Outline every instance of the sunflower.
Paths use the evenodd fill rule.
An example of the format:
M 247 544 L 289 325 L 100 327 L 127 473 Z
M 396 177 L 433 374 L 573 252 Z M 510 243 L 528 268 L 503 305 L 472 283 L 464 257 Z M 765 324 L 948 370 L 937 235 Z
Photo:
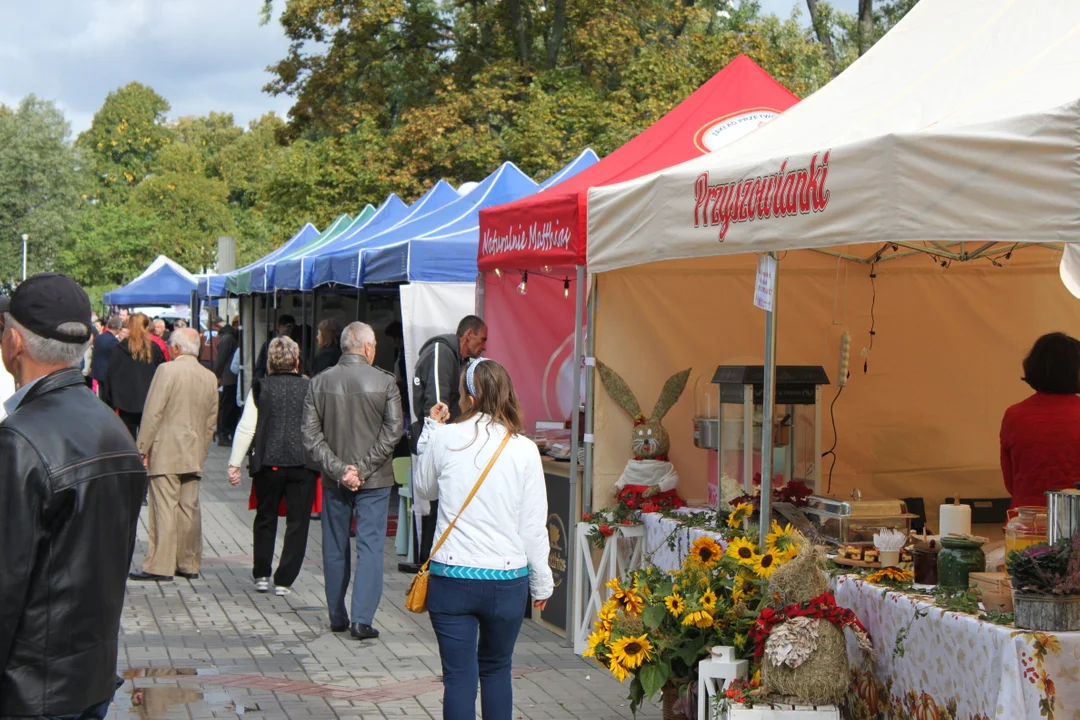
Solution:
M 753 566 L 755 555 L 755 546 L 751 541 L 745 538 L 734 538 L 729 544 L 727 550 L 727 555 L 735 559 L 742 565 L 749 567 Z
M 596 657 L 597 652 L 601 646 L 607 643 L 610 639 L 610 631 L 605 632 L 603 629 L 598 629 L 588 636 L 586 643 L 586 649 L 583 653 L 583 657 Z
M 768 550 L 774 552 L 778 558 L 791 559 L 798 554 L 800 547 L 800 536 L 790 523 L 783 528 L 774 520 L 769 533 L 766 538 Z
M 683 597 L 678 594 L 673 592 L 673 594 L 665 598 L 665 604 L 668 610 L 674 617 L 678 618 L 685 612 L 687 605 Z
M 750 516 L 754 509 L 752 505 L 748 503 L 740 503 L 734 507 L 727 519 L 727 524 L 729 528 L 738 529 L 743 523 Z
M 716 594 L 711 589 L 707 589 L 703 594 L 700 600 L 700 603 L 703 609 L 711 611 L 715 608 L 717 600 Z
M 652 657 L 653 646 L 645 634 L 636 637 L 632 636 L 624 637 L 611 644 L 611 657 L 628 670 L 636 669 Z
M 623 591 L 620 578 L 612 578 L 606 583 L 606 587 L 611 590 L 617 593 Z
M 697 565 L 709 569 L 716 565 L 723 554 L 723 551 L 719 544 L 711 537 L 707 536 L 703 536 L 694 541 L 691 547 L 688 557 L 688 565 Z
M 886 567 L 868 575 L 865 580 L 872 583 L 904 583 L 913 581 L 913 574 L 909 571 L 893 567 Z
M 628 670 L 617 661 L 615 657 L 611 657 L 608 668 L 617 681 L 622 682 L 629 676 Z
M 644 605 L 644 599 L 632 589 L 618 591 L 613 597 L 618 608 L 624 611 L 627 615 L 636 616 L 640 614 Z
M 753 571 L 759 576 L 763 578 L 767 578 L 771 576 L 780 565 L 780 561 L 772 551 L 767 551 L 760 555 L 754 557 Z
M 708 611 L 702 610 L 694 611 L 687 614 L 682 621 L 682 625 L 687 626 L 691 626 L 705 629 L 713 626 L 713 617 Z
M 613 624 L 617 616 L 617 606 L 610 601 L 600 609 L 596 625 L 596 629 L 609 633 L 613 630 Z

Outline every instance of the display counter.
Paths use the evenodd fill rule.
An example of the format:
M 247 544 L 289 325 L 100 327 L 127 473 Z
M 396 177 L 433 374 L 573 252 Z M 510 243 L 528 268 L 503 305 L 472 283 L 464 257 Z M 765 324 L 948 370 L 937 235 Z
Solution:
M 553 594 L 542 612 L 533 611 L 532 616 L 534 621 L 561 636 L 566 638 L 567 630 L 572 624 L 571 610 L 572 594 L 570 586 L 572 575 L 570 570 L 574 529 L 579 518 L 582 505 L 582 473 L 579 465 L 576 481 L 571 483 L 569 462 L 544 457 L 543 466 L 547 491 L 548 512 L 547 527 L 550 546 L 549 562 L 555 585 Z

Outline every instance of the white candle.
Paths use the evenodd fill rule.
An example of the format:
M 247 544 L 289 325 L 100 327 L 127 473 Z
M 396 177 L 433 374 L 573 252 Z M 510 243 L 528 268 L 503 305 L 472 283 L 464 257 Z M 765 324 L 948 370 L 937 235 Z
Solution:
M 971 535 L 971 506 L 964 504 L 945 504 L 940 506 L 939 517 L 940 533 L 941 537 L 951 534 Z

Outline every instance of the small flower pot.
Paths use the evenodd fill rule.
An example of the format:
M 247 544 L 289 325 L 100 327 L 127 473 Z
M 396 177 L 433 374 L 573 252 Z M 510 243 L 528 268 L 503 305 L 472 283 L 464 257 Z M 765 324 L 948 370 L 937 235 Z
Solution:
M 1015 623 L 1016 628 L 1044 631 L 1080 631 L 1080 595 L 1062 596 L 1040 596 L 1013 592 Z

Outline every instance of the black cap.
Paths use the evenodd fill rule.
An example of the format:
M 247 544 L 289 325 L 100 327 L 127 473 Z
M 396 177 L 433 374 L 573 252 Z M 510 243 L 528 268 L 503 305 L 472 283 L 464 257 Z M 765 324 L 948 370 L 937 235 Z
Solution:
M 90 339 L 91 307 L 88 295 L 75 281 L 64 275 L 56 273 L 39 273 L 28 278 L 20 284 L 12 295 L 0 297 L 0 312 L 8 312 L 15 320 L 32 333 L 50 339 L 72 343 L 84 343 Z M 61 333 L 57 328 L 66 323 L 81 323 L 87 327 L 87 334 L 77 336 Z

